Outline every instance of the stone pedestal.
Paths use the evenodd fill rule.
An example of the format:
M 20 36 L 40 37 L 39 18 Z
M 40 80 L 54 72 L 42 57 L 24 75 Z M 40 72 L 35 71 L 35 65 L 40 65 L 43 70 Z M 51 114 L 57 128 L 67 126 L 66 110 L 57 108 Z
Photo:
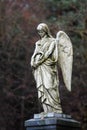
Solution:
M 71 119 L 73 118 L 68 118 L 60 116 L 58 118 L 58 114 L 57 117 L 52 117 L 52 116 L 50 117 L 46 117 L 42 119 L 37 118 L 33 119 L 32 119 L 25 121 L 25 124 L 26 130 L 81 130 L 81 127 L 79 122 L 75 120 Z

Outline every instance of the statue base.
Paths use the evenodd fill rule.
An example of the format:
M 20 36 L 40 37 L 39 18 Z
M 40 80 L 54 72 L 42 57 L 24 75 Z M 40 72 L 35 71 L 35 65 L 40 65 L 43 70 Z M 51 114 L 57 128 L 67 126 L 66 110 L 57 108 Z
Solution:
M 45 113 L 43 112 L 39 114 L 34 114 L 34 119 L 38 119 L 47 118 L 51 118 L 55 117 L 62 118 L 71 118 L 71 116 L 69 115 L 58 113 L 53 112 L 49 113 Z
M 79 122 L 75 120 L 74 120 L 68 115 L 62 114 L 52 113 L 48 113 L 46 116 L 46 117 L 40 119 L 39 115 L 40 116 L 41 115 L 36 114 L 34 115 L 34 119 L 26 120 L 25 123 L 26 130 L 81 130 L 81 126 Z

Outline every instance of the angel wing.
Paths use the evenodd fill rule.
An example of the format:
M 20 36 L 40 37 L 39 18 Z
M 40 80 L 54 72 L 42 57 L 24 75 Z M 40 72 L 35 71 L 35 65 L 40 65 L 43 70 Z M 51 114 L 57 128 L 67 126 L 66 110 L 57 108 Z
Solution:
M 72 70 L 73 56 L 73 49 L 72 44 L 70 39 L 66 33 L 62 31 L 59 31 L 57 34 L 56 38 L 58 46 L 58 62 L 62 71 L 63 79 L 66 87 L 70 92 L 71 90 L 71 84 Z

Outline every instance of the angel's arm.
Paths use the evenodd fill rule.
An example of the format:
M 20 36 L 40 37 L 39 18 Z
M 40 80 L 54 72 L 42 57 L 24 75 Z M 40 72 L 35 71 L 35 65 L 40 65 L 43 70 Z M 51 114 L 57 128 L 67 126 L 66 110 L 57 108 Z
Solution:
M 38 50 L 37 41 L 35 44 L 35 48 L 34 53 L 31 58 L 31 63 L 30 63 L 32 67 L 34 65 L 35 55 L 37 54 Z
M 55 47 L 55 43 L 54 42 L 56 41 L 53 41 L 50 46 L 48 50 L 45 54 L 44 56 L 45 60 L 51 55 Z
M 52 53 L 55 47 L 55 43 L 54 42 L 56 41 L 53 41 L 50 45 L 48 51 L 45 51 L 47 52 L 43 55 L 42 59 L 41 59 L 35 64 L 40 65 L 41 64 L 48 59 L 48 58 Z

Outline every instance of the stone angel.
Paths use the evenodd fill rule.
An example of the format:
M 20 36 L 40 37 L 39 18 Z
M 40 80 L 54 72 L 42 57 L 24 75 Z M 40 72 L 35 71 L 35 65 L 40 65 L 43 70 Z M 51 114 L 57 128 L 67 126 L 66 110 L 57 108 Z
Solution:
M 36 47 L 35 48 L 34 53 L 31 58 L 31 66 L 33 70 L 33 74 L 35 79 L 38 92 L 38 97 L 41 102 L 43 107 L 44 113 L 49 113 L 53 112 L 58 113 L 62 113 L 62 109 L 60 100 L 59 89 L 59 82 L 58 71 L 57 66 L 59 65 L 61 69 L 65 85 L 68 90 L 71 91 L 71 84 L 72 70 L 73 54 L 73 50 L 71 41 L 69 37 L 65 32 L 61 31 L 58 32 L 55 39 L 53 37 L 50 32 L 48 26 L 44 23 L 40 23 L 37 27 L 38 35 L 39 33 L 40 38 L 35 44 Z

